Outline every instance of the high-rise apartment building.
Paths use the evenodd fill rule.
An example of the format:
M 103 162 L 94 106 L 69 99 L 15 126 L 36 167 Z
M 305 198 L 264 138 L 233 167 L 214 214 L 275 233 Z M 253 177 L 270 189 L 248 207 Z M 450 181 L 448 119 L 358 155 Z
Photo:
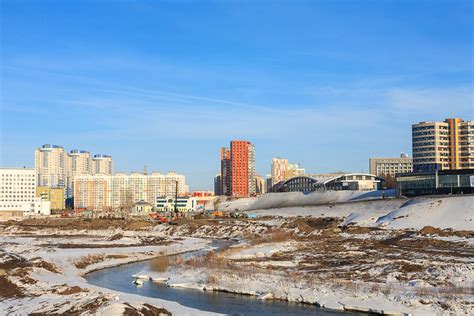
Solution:
M 41 148 L 37 148 L 35 152 L 35 168 L 37 176 L 37 186 L 60 187 L 65 187 L 67 180 L 67 157 L 63 147 L 56 145 L 45 144 Z
M 228 196 L 232 195 L 231 182 L 231 155 L 230 148 L 224 147 L 223 146 L 220 150 L 221 173 L 221 178 L 220 176 L 221 183 L 220 187 L 221 193 L 222 195 L 226 195 Z
M 95 155 L 92 158 L 88 151 L 80 150 L 72 150 L 66 154 L 62 146 L 46 144 L 35 150 L 35 168 L 37 176 L 37 185 L 41 187 L 60 188 L 65 188 L 67 198 L 73 197 L 74 193 L 74 178 L 80 175 L 88 175 L 99 174 L 110 175 L 113 171 L 113 164 L 111 156 L 103 155 Z
M 266 192 L 266 183 L 265 178 L 261 177 L 260 175 L 256 175 L 255 177 L 256 193 L 257 194 L 265 194 Z
M 265 183 L 265 192 L 267 193 L 273 191 L 271 190 L 273 185 L 273 184 L 271 176 L 271 174 L 267 174 L 266 176 Z
M 98 174 L 111 175 L 113 172 L 113 162 L 112 157 L 108 155 L 97 154 L 93 156 L 92 161 L 92 174 Z
M 50 215 L 50 202 L 35 197 L 35 189 L 37 181 L 36 176 L 36 171 L 32 168 L 0 168 L 0 212 L 19 212 L 24 215 L 23 213 L 32 214 Z
M 82 175 L 87 175 L 92 174 L 92 162 L 90 154 L 88 151 L 80 150 L 75 149 L 70 151 L 67 155 L 67 165 L 66 163 L 67 169 L 66 173 L 67 175 L 67 180 L 66 193 L 67 197 L 72 197 L 74 190 L 74 183 L 73 179 L 77 176 Z
M 305 169 L 301 168 L 299 164 L 289 164 L 288 159 L 280 158 L 273 158 L 271 167 L 272 177 L 272 183 L 277 184 L 283 181 L 285 181 L 293 177 L 299 176 L 305 174 Z
M 381 176 L 391 175 L 393 176 L 397 173 L 403 173 L 412 172 L 413 164 L 413 160 L 406 155 L 402 153 L 399 158 L 369 158 L 369 164 L 370 174 Z
M 219 172 L 214 178 L 214 195 L 219 196 L 219 195 L 223 195 L 221 187 L 222 187 L 222 182 L 221 175 Z
M 238 196 L 238 197 L 254 195 L 256 193 L 255 170 L 254 146 L 251 142 L 247 141 L 234 140 L 230 142 L 230 147 L 221 147 L 220 152 L 221 171 L 220 178 L 221 178 L 220 193 L 229 196 Z
M 74 208 L 79 209 L 104 210 L 115 210 L 121 208 L 127 208 L 139 201 L 144 201 L 154 205 L 157 197 L 164 196 L 174 196 L 176 192 L 180 195 L 187 193 L 189 190 L 185 182 L 185 176 L 171 172 L 166 175 L 154 172 L 150 175 L 139 173 L 134 173 L 128 174 L 122 173 L 118 173 L 114 175 L 105 175 L 101 174 L 93 175 L 83 175 L 75 177 L 74 182 Z
M 231 170 L 231 196 L 249 196 L 256 193 L 255 184 L 254 148 L 254 145 L 248 141 L 233 140 L 230 144 Z
M 272 182 L 274 183 L 278 183 L 285 180 L 285 171 L 287 170 L 288 166 L 288 159 L 280 158 L 272 158 L 271 169 L 271 174 Z
M 464 121 L 459 118 L 446 119 L 444 122 L 421 122 L 412 126 L 413 172 L 425 172 L 449 169 L 465 169 L 474 168 L 474 125 L 473 121 Z
M 284 172 L 284 179 L 285 181 L 291 178 L 303 175 L 305 174 L 305 169 L 302 168 L 301 169 L 299 164 L 288 164 L 287 168 Z

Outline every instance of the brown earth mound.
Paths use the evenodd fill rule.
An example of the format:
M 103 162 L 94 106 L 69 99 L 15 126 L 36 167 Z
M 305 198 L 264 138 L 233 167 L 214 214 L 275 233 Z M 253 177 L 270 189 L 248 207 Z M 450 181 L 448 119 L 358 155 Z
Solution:
M 443 229 L 437 228 L 430 226 L 424 226 L 419 232 L 419 234 L 425 236 L 431 235 L 446 236 L 444 237 L 450 236 L 454 236 L 461 237 L 470 238 L 474 237 L 474 231 L 461 230 L 457 231 L 450 229 Z
M 20 267 L 27 267 L 32 265 L 24 258 L 18 255 L 5 252 L 0 250 L 0 269 L 7 270 L 8 270 Z
M 82 292 L 87 292 L 88 290 L 80 288 L 79 286 L 72 286 L 74 287 L 69 287 L 66 289 L 57 293 L 60 295 L 70 295 Z
M 298 228 L 302 231 L 312 231 L 316 229 L 320 230 L 324 229 L 335 228 L 337 227 L 341 220 L 337 218 L 332 218 L 330 217 L 322 218 L 306 217 L 304 218 L 298 218 L 290 222 L 284 224 L 282 227 L 289 228 Z
M 22 221 L 10 221 L 4 224 L 7 226 L 19 226 L 23 228 L 47 228 L 70 229 L 82 229 L 93 230 L 114 228 L 120 228 L 126 230 L 143 230 L 155 226 L 155 223 L 149 221 L 137 219 L 76 219 L 54 218 L 41 219 L 40 217 L 35 219 L 26 219 Z
M 0 298 L 26 297 L 25 296 L 25 295 L 18 286 L 17 286 L 10 281 L 7 276 L 3 275 L 0 275 Z
M 127 303 L 124 304 L 128 306 L 126 307 L 124 313 L 124 315 L 131 316 L 149 316 L 172 315 L 170 312 L 163 308 L 158 308 L 154 306 L 147 303 L 143 304 L 143 307 L 139 309 L 136 308 Z

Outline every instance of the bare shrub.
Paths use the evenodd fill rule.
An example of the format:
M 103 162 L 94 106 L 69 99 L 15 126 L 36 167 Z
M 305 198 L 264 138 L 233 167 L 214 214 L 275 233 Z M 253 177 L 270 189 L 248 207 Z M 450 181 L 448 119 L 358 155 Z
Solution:
M 274 229 L 276 230 L 272 230 L 269 234 L 262 236 L 257 237 L 251 240 L 249 244 L 254 245 L 265 243 L 273 243 L 284 242 L 290 240 L 294 238 L 293 234 L 280 229 Z
M 120 254 L 114 254 L 110 255 L 107 255 L 106 258 L 109 259 L 119 259 L 128 258 L 128 255 Z
M 30 261 L 34 267 L 39 267 L 49 271 L 53 273 L 60 273 L 60 270 L 53 264 L 49 262 L 45 261 L 39 257 L 37 257 L 30 260 Z
M 102 255 L 90 255 L 83 257 L 74 263 L 75 267 L 79 269 L 83 269 L 92 264 L 97 263 L 104 260 L 104 256 Z

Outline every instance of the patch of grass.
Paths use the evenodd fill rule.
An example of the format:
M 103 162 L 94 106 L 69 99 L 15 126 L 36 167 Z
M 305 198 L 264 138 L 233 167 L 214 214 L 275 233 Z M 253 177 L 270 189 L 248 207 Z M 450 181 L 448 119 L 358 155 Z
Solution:
M 84 269 L 88 266 L 92 264 L 100 262 L 104 260 L 104 255 L 90 255 L 83 257 L 74 263 L 75 267 L 79 269 Z
M 253 239 L 248 242 L 252 245 L 255 245 L 265 243 L 275 243 L 288 241 L 293 239 L 294 237 L 292 233 L 287 232 L 283 230 L 277 229 L 279 230 L 274 230 L 270 232 L 270 233 L 263 236 L 259 236 Z
M 129 255 L 119 254 L 113 254 L 111 255 L 107 255 L 106 258 L 109 259 L 121 259 L 129 257 L 127 256 Z
M 60 270 L 53 264 L 49 262 L 45 261 L 42 258 L 38 257 L 37 257 L 30 260 L 31 264 L 35 267 L 42 268 L 49 271 L 53 273 L 60 273 Z
M 87 292 L 88 290 L 80 288 L 79 286 L 72 286 L 74 287 L 69 287 L 64 290 L 57 293 L 57 294 L 62 295 L 70 295 L 82 292 Z

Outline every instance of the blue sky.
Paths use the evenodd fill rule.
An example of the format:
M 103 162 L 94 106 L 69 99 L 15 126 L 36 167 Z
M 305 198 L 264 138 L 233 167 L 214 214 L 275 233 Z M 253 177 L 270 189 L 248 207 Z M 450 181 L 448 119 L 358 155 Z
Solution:
M 473 5 L 470 1 L 180 1 L 21 1 L 1 0 L 1 29 L 1 166 L 34 166 L 34 148 L 46 143 L 61 144 L 67 149 L 82 149 L 114 156 L 116 171 L 142 170 L 145 164 L 152 170 L 164 172 L 171 170 L 185 174 L 192 189 L 211 189 L 213 177 L 219 168 L 219 148 L 233 139 L 248 139 L 256 145 L 256 173 L 269 174 L 271 157 L 281 156 L 299 163 L 311 173 L 338 171 L 368 171 L 368 157 L 381 156 L 396 156 L 403 151 L 411 154 L 411 124 L 423 120 L 439 120 L 455 116 L 473 120 Z

